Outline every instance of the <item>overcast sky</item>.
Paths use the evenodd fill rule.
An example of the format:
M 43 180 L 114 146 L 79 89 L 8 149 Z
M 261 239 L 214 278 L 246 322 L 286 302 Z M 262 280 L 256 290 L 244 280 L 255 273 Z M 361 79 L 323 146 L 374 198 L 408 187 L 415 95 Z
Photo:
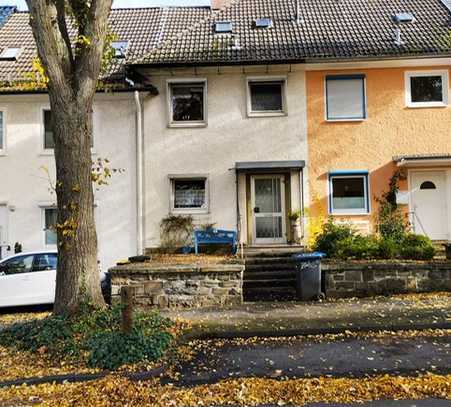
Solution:
M 209 5 L 211 0 L 114 0 L 113 7 L 142 7 L 157 6 L 190 5 Z M 24 10 L 26 9 L 26 4 L 25 0 L 0 0 L 0 6 L 7 5 L 15 5 L 19 7 L 19 9 Z

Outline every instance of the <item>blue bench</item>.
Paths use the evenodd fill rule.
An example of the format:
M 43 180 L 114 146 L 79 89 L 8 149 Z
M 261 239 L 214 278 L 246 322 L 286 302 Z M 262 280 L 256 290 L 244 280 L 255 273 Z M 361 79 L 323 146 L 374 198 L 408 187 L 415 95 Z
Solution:
M 222 230 L 216 229 L 211 229 L 207 230 L 200 230 L 194 231 L 194 237 L 195 255 L 199 254 L 199 244 L 230 244 L 232 247 L 232 253 L 236 255 L 237 249 L 237 232 L 233 231 Z

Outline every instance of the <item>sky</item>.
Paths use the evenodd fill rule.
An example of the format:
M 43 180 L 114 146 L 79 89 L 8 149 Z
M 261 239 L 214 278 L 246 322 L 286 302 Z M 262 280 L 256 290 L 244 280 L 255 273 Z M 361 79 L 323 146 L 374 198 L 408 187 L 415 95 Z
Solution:
M 114 0 L 113 7 L 138 7 L 161 6 L 191 5 L 209 5 L 211 0 Z M 9 5 L 16 5 L 21 10 L 26 10 L 26 4 L 25 0 L 0 0 L 0 6 Z

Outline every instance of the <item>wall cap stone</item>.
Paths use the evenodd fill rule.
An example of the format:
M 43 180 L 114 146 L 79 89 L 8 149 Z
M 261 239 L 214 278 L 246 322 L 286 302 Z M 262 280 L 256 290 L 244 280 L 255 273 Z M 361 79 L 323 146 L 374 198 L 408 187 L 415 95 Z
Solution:
M 116 266 L 109 269 L 110 273 L 115 275 L 144 274 L 158 274 L 162 273 L 169 274 L 181 274 L 185 273 L 200 274 L 216 273 L 221 274 L 228 274 L 244 272 L 245 266 L 241 264 L 220 264 L 216 265 L 180 264 L 134 264 L 130 265 Z

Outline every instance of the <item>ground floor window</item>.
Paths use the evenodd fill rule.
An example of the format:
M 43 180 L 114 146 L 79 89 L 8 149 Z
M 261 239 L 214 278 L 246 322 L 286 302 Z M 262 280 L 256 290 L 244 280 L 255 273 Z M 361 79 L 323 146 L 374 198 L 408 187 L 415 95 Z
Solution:
M 368 173 L 354 173 L 331 173 L 329 176 L 329 205 L 330 213 L 335 214 L 364 214 L 369 213 Z
M 208 211 L 207 179 L 206 177 L 192 178 L 173 178 L 171 180 L 171 208 L 173 212 L 199 212 Z
M 56 231 L 57 217 L 57 208 L 44 208 L 44 238 L 46 246 L 52 246 L 57 244 L 57 235 Z

